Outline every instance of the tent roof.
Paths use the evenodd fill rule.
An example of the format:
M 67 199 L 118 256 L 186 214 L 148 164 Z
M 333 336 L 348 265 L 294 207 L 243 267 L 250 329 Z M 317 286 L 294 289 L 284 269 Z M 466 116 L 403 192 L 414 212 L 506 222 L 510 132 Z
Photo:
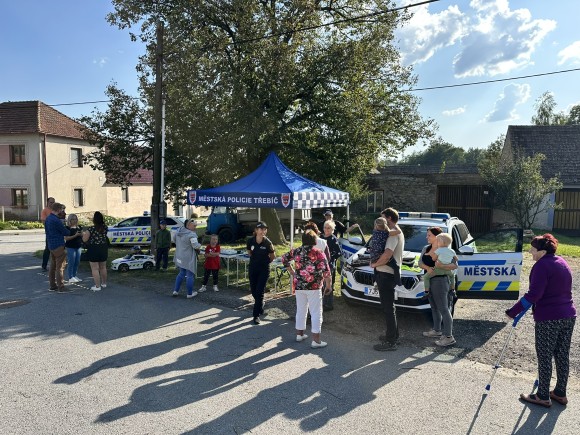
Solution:
M 281 208 L 308 208 L 346 206 L 349 201 L 349 193 L 321 185 L 300 175 L 286 167 L 274 152 L 270 152 L 266 159 L 255 171 L 240 179 L 226 185 L 209 189 L 188 191 L 188 203 L 195 205 L 212 205 Z

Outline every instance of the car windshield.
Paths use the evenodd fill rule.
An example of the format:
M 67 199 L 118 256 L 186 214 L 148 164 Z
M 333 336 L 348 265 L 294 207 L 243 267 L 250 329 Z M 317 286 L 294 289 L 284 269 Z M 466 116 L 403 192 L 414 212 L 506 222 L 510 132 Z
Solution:
M 427 243 L 426 237 L 427 233 L 428 226 L 424 225 L 414 225 L 406 224 L 399 222 L 399 226 L 403 232 L 405 239 L 405 251 L 420 252 Z M 447 228 L 441 227 L 444 232 L 447 232 Z

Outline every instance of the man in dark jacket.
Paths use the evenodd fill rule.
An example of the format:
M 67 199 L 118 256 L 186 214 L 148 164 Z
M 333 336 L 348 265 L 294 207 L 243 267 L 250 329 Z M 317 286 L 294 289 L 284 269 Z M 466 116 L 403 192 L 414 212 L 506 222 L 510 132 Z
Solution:
M 45 229 L 47 245 L 50 252 L 50 264 L 49 275 L 50 291 L 56 291 L 59 293 L 65 293 L 67 290 L 64 285 L 64 269 L 66 265 L 66 253 L 64 237 L 70 235 L 69 229 L 68 231 L 58 216 L 64 209 L 63 205 L 59 203 L 54 203 L 51 207 L 51 212 L 47 217 L 45 221 Z
M 171 245 L 171 232 L 167 229 L 165 220 L 161 220 L 159 224 L 160 228 L 156 234 L 155 240 L 156 254 L 156 270 L 159 270 L 162 262 L 163 264 L 162 271 L 166 271 L 168 266 L 168 255 Z

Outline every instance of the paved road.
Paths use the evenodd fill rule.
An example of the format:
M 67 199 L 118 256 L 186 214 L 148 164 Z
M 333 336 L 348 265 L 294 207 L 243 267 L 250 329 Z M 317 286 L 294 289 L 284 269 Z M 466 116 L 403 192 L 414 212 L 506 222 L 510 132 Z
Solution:
M 556 404 L 550 409 L 531 408 L 517 401 L 518 393 L 530 391 L 535 376 L 501 369 L 493 382 L 490 396 L 483 395 L 491 367 L 455 358 L 450 354 L 404 347 L 393 353 L 376 353 L 366 343 L 338 333 L 325 334 L 330 347 L 316 351 L 293 340 L 293 325 L 281 319 L 251 326 L 246 312 L 171 296 L 146 289 L 121 288 L 112 280 L 107 290 L 96 294 L 79 285 L 73 294 L 61 295 L 47 292 L 47 280 L 32 252 L 43 247 L 43 236 L 13 236 L 0 233 L 0 300 L 24 300 L 28 304 L 0 309 L 1 408 L 0 434 L 142 434 L 159 433 L 226 434 L 255 433 L 366 433 L 499 434 L 580 434 L 580 384 L 575 379 L 567 394 L 571 403 L 566 409 Z

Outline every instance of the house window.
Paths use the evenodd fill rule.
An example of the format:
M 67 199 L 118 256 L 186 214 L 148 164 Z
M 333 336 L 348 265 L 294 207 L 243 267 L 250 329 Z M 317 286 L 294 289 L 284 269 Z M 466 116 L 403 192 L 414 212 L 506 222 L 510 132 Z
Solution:
M 71 148 L 71 156 L 70 160 L 71 164 L 71 167 L 76 167 L 78 168 L 83 167 L 82 153 L 82 149 L 80 148 Z
M 25 152 L 25 145 L 10 145 L 10 164 L 13 165 L 25 165 L 26 163 Z
M 75 188 L 74 190 L 73 188 L 73 203 L 74 207 L 83 207 L 84 205 L 84 194 L 83 189 L 79 188 Z
M 15 207 L 27 207 L 28 203 L 28 193 L 27 189 L 20 188 L 16 188 L 11 190 L 12 192 L 12 206 Z
M 383 208 L 383 190 L 378 190 L 369 193 L 367 197 L 367 212 L 380 212 Z
M 121 189 L 121 193 L 122 197 L 121 199 L 122 203 L 128 203 L 129 201 L 129 194 L 128 187 L 123 187 Z

